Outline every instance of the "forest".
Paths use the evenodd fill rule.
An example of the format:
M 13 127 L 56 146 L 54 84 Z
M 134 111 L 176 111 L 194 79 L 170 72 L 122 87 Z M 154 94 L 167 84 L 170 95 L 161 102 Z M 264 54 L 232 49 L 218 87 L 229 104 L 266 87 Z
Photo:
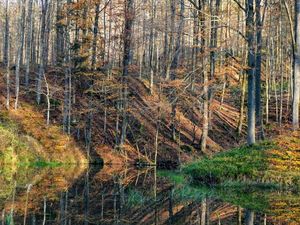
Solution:
M 300 75 L 300 0 L 0 0 L 0 221 L 2 225 L 25 224 L 179 224 L 215 225 L 228 224 L 248 225 L 261 224 L 300 224 L 299 200 L 300 184 L 300 131 L 299 127 Z

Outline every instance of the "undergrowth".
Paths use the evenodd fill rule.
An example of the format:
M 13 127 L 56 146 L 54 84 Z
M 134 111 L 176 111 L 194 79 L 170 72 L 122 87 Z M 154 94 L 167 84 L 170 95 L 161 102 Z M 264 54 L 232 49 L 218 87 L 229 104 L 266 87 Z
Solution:
M 291 134 L 279 137 L 272 141 L 262 142 L 252 146 L 244 146 L 218 154 L 210 158 L 205 158 L 187 165 L 183 169 L 183 173 L 189 176 L 192 180 L 195 183 L 215 185 L 223 185 L 233 184 L 237 182 L 252 185 L 259 185 L 263 184 L 278 185 L 282 187 L 291 187 L 296 188 L 300 186 L 300 150 L 300 137 L 298 133 L 291 133 Z
M 17 111 L 4 111 L 0 113 L 0 165 L 6 165 L 5 169 L 10 170 L 14 170 L 19 166 L 41 167 L 46 166 L 55 167 L 64 164 L 72 164 L 85 163 L 86 161 L 85 157 L 76 146 L 74 142 L 71 138 L 63 134 L 57 126 L 48 126 L 44 125 L 45 122 L 43 117 L 29 106 L 25 106 Z

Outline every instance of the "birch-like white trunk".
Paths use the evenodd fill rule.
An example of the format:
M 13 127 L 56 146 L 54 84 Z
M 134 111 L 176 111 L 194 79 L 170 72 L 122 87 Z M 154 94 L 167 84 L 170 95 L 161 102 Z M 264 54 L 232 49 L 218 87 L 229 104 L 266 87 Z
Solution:
M 293 128 L 295 129 L 299 129 L 299 109 L 300 89 L 300 0 L 296 0 L 295 3 L 295 38 L 296 42 L 294 56 L 294 78 L 293 103 Z

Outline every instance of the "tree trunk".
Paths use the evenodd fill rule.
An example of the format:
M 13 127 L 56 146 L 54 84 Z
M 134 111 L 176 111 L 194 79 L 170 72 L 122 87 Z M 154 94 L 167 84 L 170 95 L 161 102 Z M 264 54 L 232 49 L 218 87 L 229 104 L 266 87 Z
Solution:
M 92 70 L 95 70 L 96 60 L 96 55 L 97 45 L 98 29 L 99 17 L 100 9 L 99 11 L 100 5 L 99 3 L 96 3 L 95 12 L 95 18 L 94 25 L 93 38 L 92 55 L 92 66 L 91 64 Z
M 128 74 L 129 64 L 131 61 L 130 56 L 131 58 L 130 50 L 131 52 L 131 44 L 132 28 L 134 15 L 133 8 L 133 0 L 126 0 L 125 3 L 125 17 L 124 38 L 124 46 L 123 63 L 122 84 L 122 96 L 123 94 L 122 101 L 123 105 L 122 122 L 122 128 L 120 142 L 120 147 L 122 147 L 125 142 L 126 138 L 127 122 L 128 124 L 127 117 L 127 106 L 128 104 L 127 99 L 128 95 L 127 84 L 127 78 Z
M 65 52 L 63 52 L 64 58 L 64 64 L 66 64 L 65 68 L 64 87 L 64 95 L 63 116 L 63 131 L 68 133 L 69 135 L 71 130 L 70 126 L 71 122 L 71 86 L 72 88 L 71 81 L 72 83 L 71 74 L 71 65 L 70 44 L 70 30 L 69 32 L 70 26 L 70 20 L 69 15 L 70 11 L 68 9 L 66 21 L 67 24 L 64 31 L 65 41 L 64 39 L 65 45 Z M 71 0 L 68 0 L 67 3 L 71 5 Z
M 61 65 L 63 61 L 64 47 L 64 37 L 63 39 L 64 33 L 64 29 L 61 21 L 63 18 L 61 10 L 61 5 L 62 1 L 61 0 L 57 0 L 57 4 L 56 21 L 56 63 L 59 67 Z
M 205 23 L 205 17 L 203 14 L 199 15 L 200 24 L 201 40 L 201 49 L 200 51 L 202 55 L 201 66 L 203 78 L 203 115 L 202 130 L 202 134 L 200 142 L 200 147 L 203 153 L 206 149 L 206 144 L 208 135 L 209 121 L 209 98 L 208 85 L 209 79 L 208 74 L 205 68 L 206 66 L 205 52 L 206 50 L 206 35 L 205 28 L 206 30 Z M 203 6 L 198 6 L 203 10 L 205 9 L 205 5 L 201 5 Z
M 27 23 L 27 31 L 26 48 L 26 58 L 25 56 L 26 64 L 25 82 L 26 87 L 28 87 L 29 83 L 29 77 L 31 58 L 31 51 L 32 37 L 33 19 L 33 9 L 32 11 L 33 5 L 33 0 L 29 0 L 28 2 L 28 6 Z
M 295 3 L 295 39 L 296 43 L 294 57 L 294 78 L 293 87 L 294 85 L 293 94 L 293 111 L 292 115 L 293 119 L 293 126 L 294 130 L 299 129 L 299 110 L 300 90 L 300 0 L 296 0 Z
M 22 54 L 24 42 L 25 30 L 25 17 L 26 9 L 25 0 L 22 0 L 21 3 L 21 15 L 19 19 L 19 33 L 17 57 L 16 68 L 16 74 L 15 93 L 15 109 L 19 108 L 18 107 L 19 98 L 20 80 L 20 69 L 22 61 Z
M 48 0 L 43 0 L 42 3 L 42 8 L 41 27 L 40 36 L 40 62 L 38 75 L 37 84 L 37 104 L 40 104 L 41 100 L 42 85 L 42 81 L 44 76 L 45 70 L 46 52 L 46 19 L 48 8 Z
M 9 4 L 8 0 L 6 0 L 5 15 L 5 31 L 4 36 L 3 53 L 3 62 L 5 66 L 8 64 L 9 58 L 9 26 L 10 28 L 9 23 L 9 19 L 8 10 Z
M 253 211 L 247 210 L 246 209 L 245 218 L 245 225 L 254 225 L 255 215 Z
M 174 46 L 174 39 L 175 21 L 175 15 L 176 9 L 175 4 L 175 0 L 170 0 L 171 2 L 170 6 L 171 8 L 171 21 L 170 32 L 170 36 L 168 50 L 167 58 L 166 69 L 165 74 L 166 72 L 166 80 L 169 80 L 170 78 L 171 68 L 174 57 L 173 44 Z
M 254 15 L 253 0 L 246 0 L 246 36 L 248 44 L 248 67 L 247 71 L 248 77 L 248 121 L 247 138 L 247 142 L 250 146 L 251 145 L 255 143 L 255 52 L 254 31 Z
M 181 47 L 181 42 L 183 30 L 185 22 L 184 21 L 184 17 L 185 7 L 184 0 L 180 0 L 180 10 L 179 17 L 180 15 L 180 20 L 178 28 L 178 34 L 176 42 L 175 53 L 174 59 L 172 67 L 176 69 L 177 68 L 180 57 Z
M 261 9 L 260 4 L 261 4 L 261 0 L 256 0 L 256 46 L 257 44 L 256 51 L 255 74 L 255 101 L 256 119 L 256 123 L 258 130 L 258 139 L 261 139 L 260 140 L 264 138 L 263 123 L 261 105 L 261 61 L 262 41 L 262 30 L 263 26 L 262 22 L 261 13 L 260 14 Z
M 10 43 L 9 26 L 9 20 L 8 9 L 9 3 L 8 5 L 8 0 L 6 0 L 5 17 L 5 29 L 3 51 L 3 61 L 4 65 L 6 68 L 6 108 L 9 109 L 10 105 L 10 60 L 9 47 Z

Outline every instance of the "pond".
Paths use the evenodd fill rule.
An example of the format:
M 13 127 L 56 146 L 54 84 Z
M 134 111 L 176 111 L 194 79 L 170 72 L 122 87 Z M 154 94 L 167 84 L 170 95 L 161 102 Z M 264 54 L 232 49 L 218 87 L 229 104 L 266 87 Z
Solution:
M 249 225 L 264 224 L 300 224 L 300 194 L 292 191 L 282 191 L 260 188 L 242 187 L 214 188 L 207 186 L 190 186 L 183 182 L 180 177 L 170 176 L 164 171 L 157 171 L 153 168 L 138 169 L 134 168 L 128 168 L 118 165 L 106 165 L 102 168 L 92 167 L 84 171 L 76 167 L 36 168 L 26 168 L 13 171 L 0 170 L 0 224 L 26 224 L 31 225 L 58 224 L 62 225 L 81 224 L 89 225 L 96 224 L 167 224 L 230 225 L 235 224 L 240 225 L 245 224 Z

